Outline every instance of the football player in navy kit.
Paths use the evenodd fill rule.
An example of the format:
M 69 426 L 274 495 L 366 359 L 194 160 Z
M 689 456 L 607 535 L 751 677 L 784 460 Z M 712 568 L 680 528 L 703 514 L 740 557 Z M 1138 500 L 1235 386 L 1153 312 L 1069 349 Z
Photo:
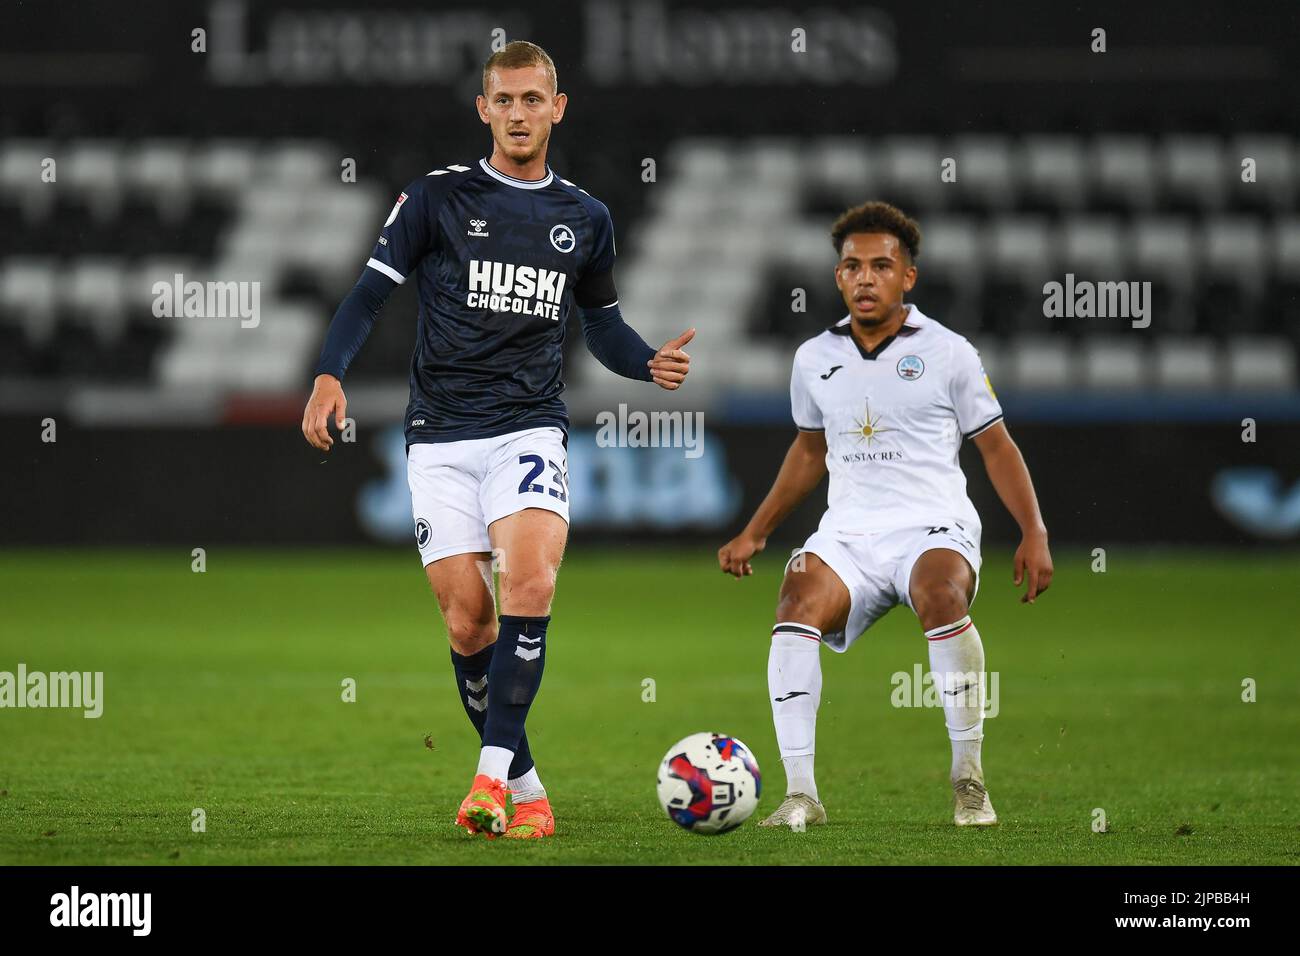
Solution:
M 691 328 L 656 351 L 622 320 L 613 275 L 615 244 L 608 208 L 551 170 L 545 160 L 552 126 L 561 121 L 567 104 L 549 55 L 532 43 L 514 40 L 486 61 L 477 109 L 495 141 L 490 158 L 437 168 L 406 186 L 393 208 L 360 278 L 331 321 L 301 426 L 313 447 L 330 450 L 329 420 L 342 429 L 347 405 L 340 383 L 391 290 L 410 279 L 417 283 L 419 314 L 405 429 L 417 546 L 448 629 L 457 691 L 482 743 L 477 771 L 455 822 L 472 833 L 534 839 L 554 834 L 554 816 L 529 749 L 524 723 L 541 681 L 551 602 L 568 531 L 567 424 L 561 370 L 565 323 L 576 304 L 589 350 L 616 374 L 676 390 L 688 373 Z M 493 562 L 499 566 L 499 609 L 490 586 Z

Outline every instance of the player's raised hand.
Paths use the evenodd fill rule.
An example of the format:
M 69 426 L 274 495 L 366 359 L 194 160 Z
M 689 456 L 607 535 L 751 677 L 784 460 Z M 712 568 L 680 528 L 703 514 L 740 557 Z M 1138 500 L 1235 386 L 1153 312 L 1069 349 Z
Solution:
M 754 555 L 765 549 L 766 540 L 755 538 L 743 532 L 719 549 L 718 556 L 721 570 L 737 578 L 752 575 L 753 571 L 750 561 Z
M 690 356 L 681 349 L 695 337 L 695 328 L 690 328 L 680 335 L 666 343 L 647 364 L 652 371 L 652 380 L 661 387 L 668 390 L 675 390 L 681 385 L 689 370 Z
M 1020 597 L 1021 603 L 1034 603 L 1037 596 L 1047 590 L 1050 585 L 1054 570 L 1046 535 L 1032 534 L 1024 537 L 1014 556 L 1014 585 L 1018 587 L 1027 578 L 1028 584 L 1025 594 Z
M 322 374 L 316 377 L 313 391 L 305 408 L 301 430 L 309 444 L 327 453 L 332 447 L 333 439 L 328 430 L 329 417 L 334 414 L 336 427 L 341 431 L 345 424 L 347 402 L 339 380 L 332 375 Z

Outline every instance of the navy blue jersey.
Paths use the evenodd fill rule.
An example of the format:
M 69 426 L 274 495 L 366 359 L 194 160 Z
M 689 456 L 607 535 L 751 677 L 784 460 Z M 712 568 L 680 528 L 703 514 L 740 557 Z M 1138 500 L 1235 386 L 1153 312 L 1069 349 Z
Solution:
M 612 276 L 615 254 L 612 221 L 605 205 L 549 170 L 542 180 L 526 181 L 506 176 L 482 160 L 473 166 L 455 165 L 435 170 L 408 185 L 391 211 L 367 265 L 397 283 L 416 281 L 419 307 L 418 330 L 410 377 L 410 397 L 405 424 L 407 444 L 491 437 L 526 428 L 551 425 L 567 428 L 567 414 L 562 399 L 562 348 L 567 321 L 575 302 L 586 310 L 611 306 L 617 301 Z

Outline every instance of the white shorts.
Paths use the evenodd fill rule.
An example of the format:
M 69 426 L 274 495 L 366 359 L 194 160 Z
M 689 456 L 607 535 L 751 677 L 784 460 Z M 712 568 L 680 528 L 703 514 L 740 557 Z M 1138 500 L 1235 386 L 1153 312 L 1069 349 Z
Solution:
M 415 443 L 408 450 L 408 476 L 417 544 L 424 565 L 455 554 L 492 551 L 487 527 L 499 519 L 528 508 L 541 508 L 555 512 L 568 522 L 569 514 L 565 436 L 560 428 L 546 425 L 491 438 L 438 443 Z
M 949 520 L 927 527 L 912 527 L 872 533 L 852 534 L 819 530 L 792 557 L 786 568 L 787 573 L 801 553 L 814 553 L 830 567 L 847 587 L 851 602 L 845 631 L 823 634 L 823 642 L 833 650 L 842 653 L 875 622 L 896 605 L 904 605 L 914 610 L 909 591 L 911 572 L 919 557 L 927 551 L 938 549 L 953 550 L 964 556 L 974 572 L 977 593 L 981 560 L 979 550 L 981 527 Z

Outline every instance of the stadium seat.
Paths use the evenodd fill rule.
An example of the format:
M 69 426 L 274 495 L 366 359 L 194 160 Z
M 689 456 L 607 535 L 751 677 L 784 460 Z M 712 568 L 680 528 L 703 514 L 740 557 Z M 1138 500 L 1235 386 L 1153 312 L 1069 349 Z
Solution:
M 1247 338 L 1230 340 L 1227 349 L 1227 379 L 1230 387 L 1241 390 L 1290 390 L 1296 387 L 1296 365 L 1294 352 L 1286 341 L 1273 338 Z
M 1171 338 L 1157 341 L 1154 347 L 1154 383 L 1162 389 L 1211 389 L 1220 383 L 1220 373 L 1218 359 L 1219 351 L 1215 344 L 1207 339 L 1182 339 Z
M 91 327 L 100 343 L 111 346 L 117 343 L 125 327 L 126 311 L 126 272 L 121 260 L 92 258 L 86 257 L 73 262 L 62 284 L 65 307 Z
M 1127 336 L 1094 336 L 1086 337 L 1082 347 L 1080 364 L 1083 384 L 1087 387 L 1102 391 L 1131 390 L 1148 386 L 1150 382 L 1147 365 L 1146 340 L 1139 335 Z
M 1143 217 L 1136 221 L 1132 230 L 1133 261 L 1142 278 L 1159 278 L 1180 292 L 1188 288 L 1199 271 L 1201 262 L 1190 224 L 1185 219 L 1168 217 Z
M 940 180 L 940 162 L 942 158 L 937 141 L 930 137 L 896 136 L 886 138 L 880 146 L 881 185 L 887 197 L 895 197 L 894 201 L 904 206 L 920 206 L 926 208 L 942 208 L 952 187 Z
M 14 201 L 14 205 L 22 210 L 25 218 L 30 223 L 47 218 L 53 211 L 58 190 L 57 180 L 53 183 L 42 181 L 43 161 L 47 158 L 53 158 L 56 150 L 54 143 L 43 140 L 10 139 L 0 143 L 0 192 Z
M 1286 278 L 1300 280 L 1300 217 L 1290 216 L 1280 220 L 1275 224 L 1270 242 L 1273 252 L 1273 266 L 1278 276 Z
M 196 147 L 191 157 L 192 179 L 197 187 L 210 193 L 226 196 L 237 194 L 254 182 L 256 147 L 254 143 L 242 140 L 213 140 Z
M 1160 178 L 1157 174 L 1149 140 L 1145 136 L 1102 136 L 1094 140 L 1091 151 L 1091 165 L 1094 177 L 1093 186 L 1094 194 L 1089 203 L 1090 207 L 1111 212 L 1127 210 L 1131 213 L 1149 210 L 1156 204 L 1161 185 Z
M 301 190 L 313 190 L 318 184 L 327 181 L 341 182 L 342 161 L 344 157 L 340 155 L 338 149 L 322 142 L 305 140 L 299 141 L 292 140 L 275 142 L 267 146 L 260 156 L 255 173 L 258 180 L 296 186 Z
M 1034 284 L 1039 284 L 1055 277 L 1059 259 L 1055 233 L 1049 230 L 1047 219 L 1035 216 L 996 218 L 988 232 L 992 262 L 1000 276 L 1024 279 Z
M 1120 279 L 1124 263 L 1129 255 L 1123 243 L 1118 217 L 1072 216 L 1064 221 L 1061 231 L 1062 269 L 1079 277 L 1097 281 Z
M 1222 206 L 1230 190 L 1232 169 L 1226 165 L 1220 138 L 1208 136 L 1172 136 L 1165 139 L 1160 152 L 1161 158 L 1159 174 L 1173 200 L 1178 203 L 1176 208 L 1193 212 L 1199 209 L 1217 212 Z
M 1076 385 L 1077 371 L 1068 344 L 1058 338 L 1049 338 L 1041 336 L 1025 336 L 1016 340 L 1015 349 L 1009 349 L 1003 364 L 1005 379 L 1008 387 L 1030 390 L 1063 389 Z
M 78 197 L 92 215 L 102 220 L 110 219 L 116 216 L 121 207 L 124 197 L 122 145 L 117 141 L 79 140 L 70 143 L 65 147 L 67 158 L 59 164 L 59 184 Z
M 29 342 L 38 346 L 48 341 L 53 334 L 56 322 L 57 292 L 60 279 L 60 264 L 52 258 L 12 257 L 0 264 L 0 310 L 14 317 L 24 328 Z
M 954 141 L 950 154 L 957 162 L 957 175 L 956 188 L 967 208 L 980 208 L 995 212 L 1014 208 L 1018 193 L 1012 146 L 1005 136 L 961 136 Z
M 808 153 L 808 184 L 815 184 L 834 190 L 844 197 L 865 195 L 871 182 L 878 181 L 879 173 L 876 167 L 875 152 L 858 139 L 847 137 L 827 137 L 814 142 Z
M 1265 233 L 1258 218 L 1235 216 L 1210 219 L 1203 225 L 1201 238 L 1205 256 L 1204 263 L 1209 276 L 1231 280 L 1240 287 L 1257 291 L 1262 284 L 1269 259 Z
M 166 221 L 176 222 L 185 218 L 189 210 L 192 191 L 190 158 L 188 144 L 182 141 L 160 139 L 144 141 L 128 151 L 124 165 L 124 179 L 126 186 L 154 204 L 160 216 Z
M 1053 135 L 1027 136 L 1022 145 L 1018 166 L 1024 170 L 1025 182 L 1025 203 L 1034 203 L 1028 207 L 1032 211 L 1053 211 L 1059 209 L 1074 209 L 1084 205 L 1087 193 L 1086 155 L 1082 144 L 1076 137 Z
M 963 283 L 978 283 L 982 276 L 981 246 L 975 221 L 967 218 L 954 218 L 936 217 L 927 221 L 922 231 L 922 247 L 918 268 L 928 276 L 936 273 Z

